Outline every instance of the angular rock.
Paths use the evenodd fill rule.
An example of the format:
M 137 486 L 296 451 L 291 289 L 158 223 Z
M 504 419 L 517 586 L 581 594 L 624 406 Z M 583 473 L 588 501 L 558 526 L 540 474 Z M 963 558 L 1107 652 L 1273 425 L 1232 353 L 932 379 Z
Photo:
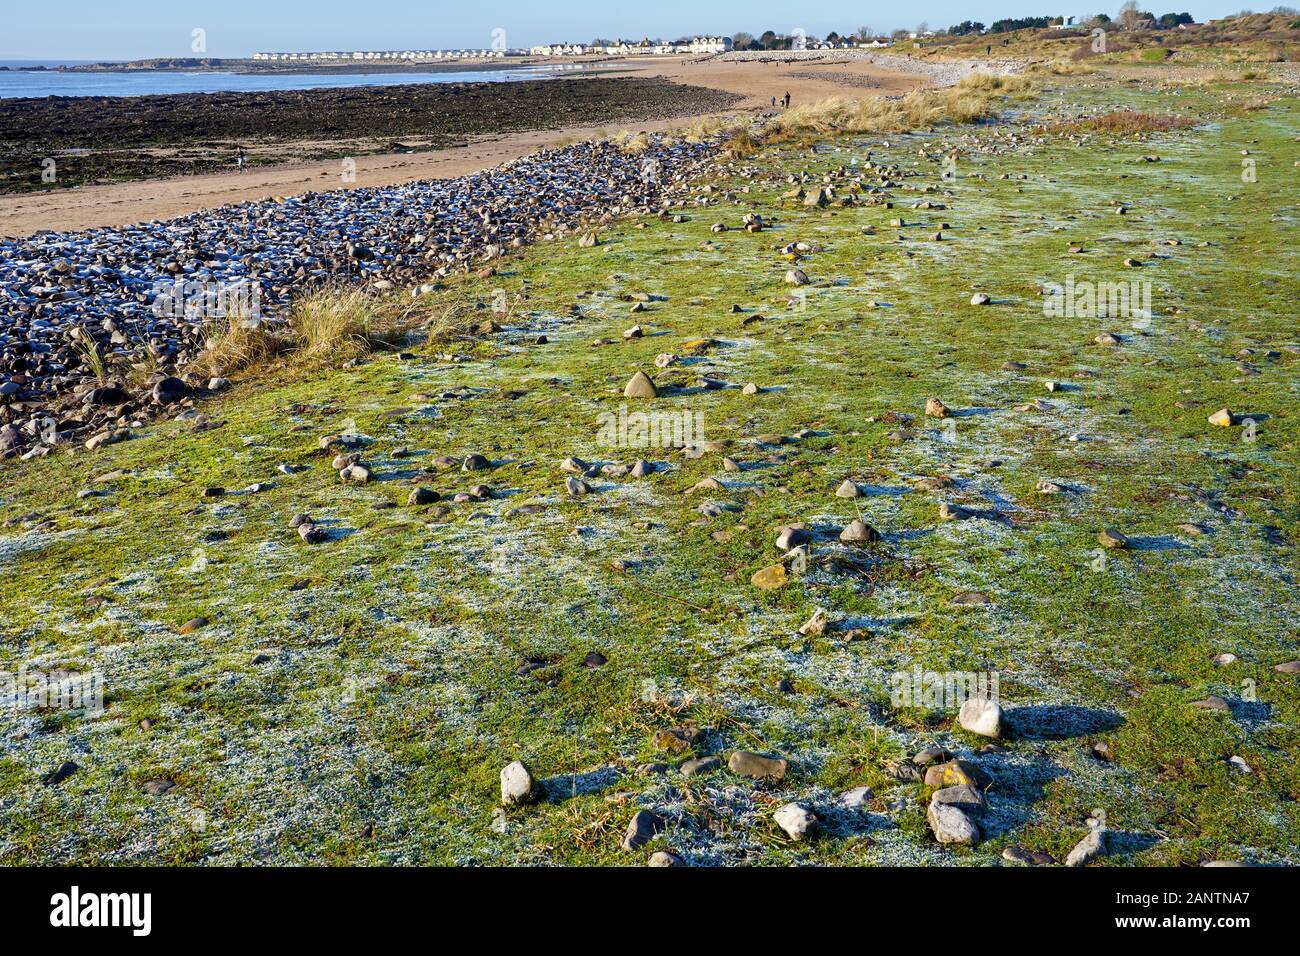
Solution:
M 927 810 L 927 821 L 936 839 L 940 844 L 973 846 L 977 845 L 982 837 L 979 827 L 971 817 L 958 806 L 932 801 Z
M 853 521 L 840 532 L 839 539 L 842 543 L 857 544 L 871 543 L 880 539 L 879 532 L 873 527 L 860 518 Z
M 627 383 L 624 389 L 624 396 L 628 398 L 655 398 L 658 394 L 658 390 L 654 382 L 643 372 L 638 369 Z
M 624 850 L 632 851 L 638 849 L 647 843 L 656 835 L 663 830 L 664 825 L 663 821 L 659 816 L 648 810 L 639 810 L 633 816 L 621 841 L 621 845 Z
M 785 805 L 776 810 L 773 816 L 774 820 L 790 839 L 797 841 L 801 841 L 815 837 L 818 829 L 818 821 L 816 816 L 809 810 L 797 803 L 792 802 Z

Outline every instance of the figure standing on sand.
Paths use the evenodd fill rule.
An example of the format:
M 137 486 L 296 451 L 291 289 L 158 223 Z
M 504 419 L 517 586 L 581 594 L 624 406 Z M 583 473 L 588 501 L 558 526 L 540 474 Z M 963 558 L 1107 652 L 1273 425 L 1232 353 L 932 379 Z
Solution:
M 788 90 L 784 95 L 783 100 L 783 106 L 785 109 L 789 109 L 791 102 L 791 95 Z
M 247 157 L 245 151 L 242 146 L 237 147 L 236 160 L 237 166 L 239 173 L 242 173 L 245 169 L 247 162 Z

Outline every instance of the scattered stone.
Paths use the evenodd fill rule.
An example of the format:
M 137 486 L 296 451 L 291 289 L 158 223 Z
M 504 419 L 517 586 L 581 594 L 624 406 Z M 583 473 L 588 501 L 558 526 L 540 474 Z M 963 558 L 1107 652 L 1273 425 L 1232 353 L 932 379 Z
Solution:
M 790 839 L 800 841 L 814 837 L 818 829 L 818 821 L 816 816 L 809 810 L 797 803 L 792 802 L 780 807 L 773 815 L 774 820 Z
M 860 809 L 875 797 L 871 788 L 867 786 L 861 786 L 849 790 L 839 795 L 837 802 L 840 806 L 850 809 Z
M 162 796 L 175 787 L 174 781 L 163 778 L 154 778 L 144 782 L 141 787 L 148 793 L 153 796 Z
M 798 526 L 785 526 L 780 529 L 775 540 L 775 547 L 783 552 L 787 552 L 794 548 L 811 541 L 813 536 L 805 529 Z
M 651 867 L 679 867 L 685 865 L 681 858 L 669 851 L 660 850 L 653 853 L 650 857 L 647 865 Z
M 1098 536 L 1098 540 L 1103 547 L 1110 549 L 1123 549 L 1129 547 L 1129 540 L 1124 534 L 1113 528 L 1107 528 L 1100 532 Z
M 971 697 L 964 702 L 959 712 L 958 721 L 963 728 L 972 733 L 993 738 L 1000 738 L 1002 733 L 1002 710 L 999 704 L 992 700 L 980 697 Z
M 970 302 L 971 305 L 978 306 L 986 305 L 991 302 L 991 298 L 986 293 L 976 293 L 971 297 Z
M 840 541 L 847 544 L 863 544 L 877 541 L 881 538 L 879 533 L 876 529 L 861 518 L 857 518 L 842 530 L 839 536 Z
M 1231 427 L 1234 423 L 1234 417 L 1230 409 L 1225 407 L 1211 415 L 1208 419 L 1210 424 L 1223 427 Z
M 1010 862 L 1033 866 L 1045 866 L 1052 865 L 1056 862 L 1050 855 L 1039 851 L 1031 851 L 1018 845 L 1005 848 L 1001 857 Z
M 788 763 L 785 759 L 768 757 L 752 752 L 734 751 L 729 758 L 728 765 L 731 772 L 737 775 L 753 779 L 778 782 L 784 778 L 788 769 Z
M 814 613 L 810 619 L 800 627 L 798 632 L 802 635 L 807 636 L 819 636 L 825 632 L 827 626 L 828 620 L 827 614 L 824 610 L 819 608 Z
M 152 390 L 152 396 L 155 402 L 162 405 L 171 405 L 183 400 L 190 394 L 190 387 L 181 379 L 174 377 L 166 377 L 159 381 Z
M 835 496 L 840 498 L 849 499 L 858 498 L 862 496 L 861 490 L 857 484 L 851 480 L 845 479 L 835 492 Z
M 663 820 L 653 812 L 646 810 L 639 810 L 633 816 L 621 841 L 621 845 L 624 850 L 633 851 L 643 846 L 662 830 L 664 825 Z
M 993 603 L 989 595 L 982 592 L 968 591 L 959 593 L 953 596 L 951 603 L 964 606 L 977 605 L 987 605 Z
M 958 806 L 932 801 L 927 811 L 927 821 L 937 841 L 942 844 L 974 846 L 981 841 L 981 833 L 977 824 Z
M 970 517 L 970 512 L 965 508 L 959 505 L 948 502 L 941 502 L 939 506 L 939 516 L 941 520 L 963 520 Z
M 413 506 L 421 506 L 431 504 L 436 502 L 440 499 L 440 495 L 432 489 L 425 487 L 417 487 L 412 490 L 408 497 L 408 505 Z
M 933 397 L 927 399 L 925 407 L 926 416 L 942 418 L 947 417 L 951 414 L 949 407 L 944 404 L 941 400 Z
M 1212 695 L 1204 699 L 1192 702 L 1191 706 L 1197 709 L 1222 713 L 1231 713 L 1231 709 L 1227 701 L 1220 697 Z
M 637 370 L 624 388 L 624 396 L 628 398 L 653 398 L 658 396 L 658 390 L 653 382 L 643 371 Z
M 187 621 L 178 628 L 178 633 L 183 635 L 193 633 L 209 625 L 208 619 L 201 617 L 197 617 Z
M 807 275 L 801 270 L 796 268 L 787 271 L 785 275 L 785 282 L 790 285 L 799 286 L 807 285 L 810 281 Z
M 986 801 L 982 792 L 976 788 L 968 785 L 958 785 L 937 790 L 932 794 L 932 802 L 955 806 L 972 816 L 979 816 L 986 810 Z
M 468 472 L 473 472 L 487 470 L 491 469 L 491 463 L 484 455 L 477 453 L 472 453 L 465 458 L 462 464 L 462 470 Z
M 71 761 L 65 761 L 53 771 L 47 774 L 42 777 L 42 784 L 46 786 L 55 786 L 66 780 L 80 769 L 79 765 Z
M 500 774 L 501 801 L 504 806 L 535 802 L 541 795 L 530 771 L 522 761 L 514 761 L 503 768 Z
M 926 771 L 924 778 L 925 786 L 938 789 L 952 786 L 967 785 L 973 786 L 981 790 L 987 790 L 992 784 L 992 779 L 983 769 L 965 760 L 956 759 L 929 767 Z
M 694 776 L 707 774 L 716 770 L 720 765 L 720 760 L 716 757 L 709 756 L 687 759 L 679 768 L 681 773 L 686 776 Z
M 1088 833 L 1069 853 L 1064 863 L 1066 867 L 1081 867 L 1106 854 L 1107 845 L 1106 831 L 1100 827 L 1095 827 L 1090 829 Z

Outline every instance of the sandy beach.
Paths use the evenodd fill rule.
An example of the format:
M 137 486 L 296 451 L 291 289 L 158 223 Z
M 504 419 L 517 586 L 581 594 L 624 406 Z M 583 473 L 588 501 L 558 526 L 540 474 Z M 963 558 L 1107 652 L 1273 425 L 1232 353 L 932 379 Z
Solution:
M 338 160 L 254 167 L 245 171 L 186 176 L 0 196 L 0 235 L 17 238 L 42 230 L 70 230 L 122 225 L 183 215 L 201 209 L 322 189 L 384 186 L 421 179 L 452 177 L 491 167 L 538 150 L 632 127 L 652 132 L 682 125 L 681 119 L 598 125 L 566 126 L 556 129 L 469 137 L 463 147 L 415 153 L 390 153 L 357 156 L 354 180 L 343 183 Z M 729 112 L 760 113 L 771 110 L 771 99 L 789 92 L 795 104 L 837 95 L 854 96 L 899 94 L 928 84 L 924 77 L 891 71 L 865 60 L 850 58 L 788 63 L 729 61 L 717 58 L 653 58 L 601 61 L 591 66 L 593 75 L 662 78 L 677 83 L 715 89 L 743 97 Z

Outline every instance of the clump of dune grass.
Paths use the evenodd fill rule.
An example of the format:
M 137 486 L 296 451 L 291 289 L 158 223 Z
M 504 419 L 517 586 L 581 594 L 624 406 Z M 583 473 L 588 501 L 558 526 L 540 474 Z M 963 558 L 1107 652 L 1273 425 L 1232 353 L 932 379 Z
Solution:
M 624 130 L 610 140 L 617 146 L 624 151 L 631 154 L 639 154 L 647 150 L 651 146 L 649 134 L 644 131 L 633 132 Z
M 317 289 L 295 302 L 286 321 L 273 323 L 237 313 L 228 314 L 210 332 L 206 348 L 198 363 L 207 373 L 227 375 L 236 372 L 252 370 L 279 361 L 302 369 L 342 366 L 375 350 L 396 346 L 415 323 L 412 306 L 402 307 L 395 298 L 381 298 L 362 288 L 329 286 Z
M 486 321 L 471 307 L 464 302 L 456 301 L 441 303 L 429 309 L 420 325 L 427 345 L 443 345 L 458 341 L 473 340 L 482 334 L 488 321 L 507 322 L 513 314 L 516 302 L 507 300 L 493 307 L 492 319 Z
M 73 344 L 83 366 L 88 369 L 97 381 L 102 382 L 106 380 L 108 376 L 107 364 L 94 339 L 84 328 L 76 327 L 73 332 Z
M 672 131 L 673 138 L 684 142 L 697 143 L 729 137 L 741 130 L 748 130 L 750 121 L 746 117 L 727 114 L 695 118 L 685 125 Z
M 1137 135 L 1171 131 L 1194 126 L 1195 120 L 1172 114 L 1126 110 L 1116 110 L 1103 114 L 1050 125 L 1047 130 L 1054 133 L 1065 134 L 1090 132 L 1120 135 Z
M 1049 61 L 1033 63 L 1027 67 L 1026 72 L 1032 75 L 1068 76 L 1093 74 L 1097 71 L 1094 66 L 1078 60 L 1057 59 Z
M 730 159 L 745 159 L 755 154 L 760 149 L 761 144 L 748 126 L 734 131 L 724 139 L 721 145 L 723 155 Z
M 954 86 L 941 90 L 913 91 L 898 99 L 877 98 L 851 99 L 836 97 L 792 108 L 774 119 L 768 126 L 768 137 L 777 140 L 786 140 L 809 134 L 892 132 L 903 132 L 947 123 L 962 124 L 977 122 L 995 116 L 1005 96 L 1023 97 L 1033 90 L 1032 81 L 1021 77 L 977 73 L 966 77 Z
M 379 298 L 361 288 L 336 289 L 328 288 L 313 293 L 298 301 L 290 314 L 288 332 L 292 339 L 292 348 L 297 361 L 310 365 L 339 366 L 379 348 L 392 347 L 398 343 L 406 329 L 401 316 L 406 310 L 394 311 L 389 300 Z

